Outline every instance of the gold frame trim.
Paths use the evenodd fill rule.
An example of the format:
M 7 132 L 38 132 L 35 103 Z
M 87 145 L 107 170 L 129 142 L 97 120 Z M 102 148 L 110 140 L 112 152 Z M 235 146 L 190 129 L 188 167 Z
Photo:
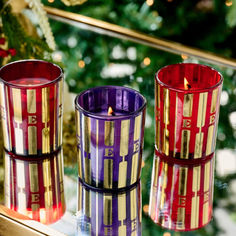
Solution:
M 102 34 L 108 35 L 114 37 L 128 40 L 142 44 L 160 50 L 168 52 L 179 55 L 184 54 L 188 56 L 192 56 L 209 63 L 216 64 L 221 66 L 230 67 L 236 70 L 236 59 L 223 57 L 210 52 L 191 47 L 175 42 L 151 36 L 117 25 L 75 13 L 65 11 L 50 7 L 44 7 L 44 9 L 47 13 L 50 18 L 63 22 L 71 24 L 75 26 L 96 32 Z

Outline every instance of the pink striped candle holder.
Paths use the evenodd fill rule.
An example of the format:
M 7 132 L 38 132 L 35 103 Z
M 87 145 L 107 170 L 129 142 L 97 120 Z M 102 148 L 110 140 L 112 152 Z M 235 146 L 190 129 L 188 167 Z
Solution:
M 4 146 L 6 150 L 18 155 L 38 155 L 50 153 L 57 150 L 62 145 L 62 119 L 63 87 L 63 73 L 59 66 L 45 61 L 35 60 L 23 60 L 10 63 L 0 69 L 0 95 L 1 117 L 3 132 Z
M 194 159 L 201 158 L 214 152 L 219 112 L 220 97 L 222 86 L 223 78 L 219 72 L 205 65 L 184 63 L 182 64 L 176 64 L 167 66 L 159 70 L 156 75 L 155 84 L 155 105 L 156 127 L 156 136 L 155 145 L 159 152 L 171 157 L 183 159 Z

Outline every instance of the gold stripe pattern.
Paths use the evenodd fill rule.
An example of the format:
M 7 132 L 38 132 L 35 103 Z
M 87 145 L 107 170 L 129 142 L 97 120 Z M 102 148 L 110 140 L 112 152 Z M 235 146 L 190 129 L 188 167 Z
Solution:
M 172 178 L 171 191 L 170 206 L 170 211 L 169 215 L 171 216 L 172 215 L 173 203 L 174 193 L 175 177 L 176 176 L 175 173 L 176 169 L 175 165 L 173 165 L 172 170 Z M 169 224 L 169 228 L 170 228 L 174 227 L 172 226 L 172 222 L 170 219 Z
M 185 94 L 184 97 L 183 113 L 183 116 L 187 117 L 191 117 L 192 115 L 193 99 L 193 94 Z
M 140 116 L 135 117 L 134 134 L 134 153 L 132 159 L 131 179 L 130 185 L 136 182 L 137 181 L 138 163 L 139 152 L 138 151 L 140 148 L 140 142 L 139 142 L 141 131 L 141 121 L 142 115 L 138 115 Z
M 113 146 L 114 144 L 114 121 L 105 121 L 105 129 L 104 140 L 105 138 L 104 142 L 106 146 Z
M 75 114 L 76 124 L 77 141 L 77 146 L 78 144 L 79 148 L 77 148 L 77 153 L 78 169 L 78 174 L 81 179 L 82 177 L 82 166 L 81 153 L 81 149 L 80 144 L 81 146 L 80 139 L 80 113 L 76 110 Z
M 62 126 L 63 118 L 62 120 L 63 108 L 63 78 L 59 81 L 58 86 L 58 100 L 59 106 L 58 104 L 59 108 L 58 121 L 58 145 L 59 147 L 62 143 Z
M 180 158 L 183 159 L 188 159 L 189 153 L 189 148 L 190 134 L 190 130 L 182 130 L 181 148 Z
M 104 188 L 112 189 L 113 175 L 113 160 L 111 159 L 105 159 L 104 162 Z
M 155 156 L 153 162 L 152 178 L 152 182 L 150 196 L 150 201 L 148 201 L 152 204 L 149 204 L 149 214 L 153 220 L 154 220 L 156 212 L 152 209 L 155 209 L 156 201 L 157 186 L 158 178 L 159 163 L 159 159 Z
M 90 153 L 90 149 L 91 133 L 91 127 L 90 123 L 91 125 L 90 118 L 88 117 L 83 115 L 82 118 L 83 116 L 83 133 L 84 137 L 83 148 L 85 152 Z
M 86 153 L 87 157 L 84 158 L 84 178 L 86 183 L 91 184 L 91 160 L 89 159 L 89 155 L 91 151 L 91 120 L 89 117 L 82 115 L 82 119 L 83 141 L 83 149 Z
M 193 167 L 193 175 L 192 186 L 192 190 L 194 194 L 193 198 L 192 196 L 191 211 L 191 226 L 190 224 L 191 229 L 198 228 L 199 224 L 199 196 L 197 195 L 199 190 L 200 190 L 200 183 L 201 171 L 201 167 L 199 166 L 195 167 Z
M 37 154 L 37 127 L 35 126 L 28 126 L 28 153 L 31 154 Z
M 130 120 L 122 120 L 121 122 L 121 126 L 120 143 L 120 156 L 124 157 L 123 158 L 122 162 L 119 163 L 119 171 L 118 184 L 118 188 L 121 188 L 126 186 L 127 168 L 127 161 L 125 161 L 125 157 L 128 153 L 129 135 L 130 124 Z
M 26 206 L 26 202 L 25 185 L 25 169 L 24 162 L 22 161 L 17 160 L 16 163 L 17 178 L 18 196 L 18 210 L 19 212 L 24 214 L 25 212 Z
M 153 182 L 153 186 L 157 187 L 158 179 L 159 164 L 159 159 L 155 157 L 154 159 L 153 174 L 153 180 L 154 178 Z
M 13 100 L 13 105 L 14 115 L 14 119 L 16 123 L 22 123 L 22 114 L 21 97 L 21 91 L 20 89 L 12 88 Z
M 180 167 L 179 170 L 179 195 L 184 196 L 186 196 L 187 188 L 187 180 L 188 172 L 188 168 L 184 167 Z
M 165 205 L 166 196 L 165 192 L 167 185 L 167 176 L 168 168 L 168 164 L 164 162 L 163 165 L 162 174 L 161 179 L 162 177 L 161 186 L 159 187 L 161 191 L 161 196 L 160 200 L 158 204 L 159 204 L 158 209 L 159 207 L 160 212 L 163 212 Z M 164 226 L 165 218 L 163 215 L 164 214 L 159 214 L 158 216 L 158 220 L 162 226 L 163 224 Z
M 130 120 L 122 120 L 121 123 L 121 127 L 120 144 L 120 156 L 125 157 L 128 153 L 129 136 L 130 122 Z
M 79 111 L 76 110 L 75 114 L 76 124 L 76 132 L 79 137 L 80 135 L 80 115 Z
M 45 189 L 44 197 L 45 203 L 45 208 L 47 209 L 52 207 L 52 198 L 51 181 L 51 175 L 50 160 L 44 160 L 43 163 L 43 181 Z
M 4 180 L 5 184 L 4 182 L 5 187 L 4 190 L 5 194 L 4 192 L 5 198 L 5 206 L 8 206 L 6 207 L 11 208 L 11 198 L 10 200 L 11 193 L 10 191 L 11 187 L 10 189 L 11 175 L 11 161 L 8 154 L 5 151 L 4 154 L 4 163 L 5 169 L 4 169 L 5 171 L 4 176 L 5 176 Z M 12 189 L 14 188 L 12 185 Z
M 50 119 L 49 96 L 49 87 L 45 87 L 47 88 L 42 88 L 42 121 L 44 124 L 45 125 L 43 129 L 42 130 L 42 152 L 45 153 L 49 153 L 50 151 L 50 128 L 47 123 L 48 123 Z
M 91 184 L 91 160 L 87 158 L 84 158 L 84 166 L 85 164 L 84 174 L 85 182 L 89 184 Z
M 37 127 L 35 126 L 28 126 L 28 152 L 30 155 L 33 154 L 37 154 Z M 36 113 L 36 90 L 34 89 L 28 89 L 27 92 L 27 112 L 30 113 Z M 29 116 L 28 119 L 28 123 L 32 124 L 36 124 L 37 120 L 36 121 L 36 116 L 32 117 L 33 116 Z
M 198 133 L 196 135 L 195 145 L 194 158 L 198 158 L 202 157 L 202 149 L 203 145 L 204 133 L 202 132 Z
M 81 153 L 80 149 L 77 148 L 77 153 L 78 167 L 78 175 L 81 179 L 82 177 L 82 166 Z
M 50 109 L 49 104 L 49 87 L 45 87 L 47 88 L 42 88 L 42 122 L 45 123 L 49 122 Z
M 155 116 L 157 121 L 156 128 L 156 142 L 157 148 L 159 151 L 160 147 L 160 122 L 159 118 L 160 102 L 160 85 L 156 83 L 155 84 L 155 106 L 156 104 L 155 111 Z
M 211 113 L 214 113 L 216 110 L 217 102 L 218 92 L 218 88 L 214 89 L 216 90 L 213 90 L 212 94 L 211 109 Z
M 58 184 L 57 186 L 59 179 L 57 168 L 57 161 L 58 158 L 55 156 L 53 161 L 54 163 L 53 162 L 54 166 L 54 184 L 55 188 L 56 202 L 57 207 L 59 202 L 58 189 Z M 58 162 L 59 161 L 61 160 L 58 160 Z M 60 190 L 60 187 L 59 188 Z
M 59 176 L 60 186 L 61 200 L 61 204 L 64 212 L 65 210 L 65 205 L 64 190 L 64 172 L 63 159 L 62 152 L 59 152 L 58 157 L 57 155 L 58 165 L 58 170 Z
M 22 114 L 21 97 L 21 91 L 20 89 L 12 88 L 13 100 L 14 119 L 14 120 L 17 124 L 17 126 L 15 129 L 15 143 L 16 153 L 19 154 L 24 154 L 23 136 L 23 131 L 20 127 L 20 125 L 22 122 Z
M 123 209 L 126 209 L 126 193 L 122 193 L 124 194 L 119 194 L 118 197 L 118 220 L 121 222 L 118 229 L 118 235 L 121 236 L 126 236 L 126 225 L 124 223 L 126 222 L 124 222 L 126 218 L 126 211 Z
M 163 117 L 163 119 L 165 126 L 163 134 L 163 143 L 162 150 L 164 154 L 168 156 L 169 154 L 169 129 L 168 131 L 167 126 L 169 123 L 169 110 L 170 106 L 169 95 L 169 89 L 163 88 L 164 100 Z
M 165 88 L 163 88 L 164 100 L 164 106 L 163 119 L 165 124 L 168 125 L 169 123 L 169 108 L 170 104 L 169 97 L 169 89 Z
M 133 236 L 136 235 L 137 231 L 137 224 L 136 220 L 137 216 L 137 194 L 136 189 L 134 189 L 130 191 L 130 211 L 131 227 L 131 233 L 132 231 L 131 235 Z
M 0 84 L 0 100 L 1 114 L 1 118 L 2 126 L 3 136 L 4 146 L 7 150 L 11 149 L 10 147 L 8 130 L 7 129 L 8 125 L 7 124 L 6 114 L 5 99 L 4 86 L 1 82 Z
M 36 90 L 34 89 L 28 89 L 27 92 L 27 112 L 30 113 L 36 113 Z
M 179 196 L 179 205 L 180 205 L 178 209 L 177 219 L 177 223 L 176 228 L 179 229 L 184 229 L 185 227 L 185 210 L 186 198 L 187 188 L 187 184 L 188 168 L 184 167 L 180 167 L 179 170 L 179 192 L 178 190 Z
M 207 143 L 206 150 L 206 155 L 210 155 L 214 150 L 213 151 L 214 145 L 213 145 L 214 143 L 213 137 L 214 131 L 215 126 L 213 125 L 212 125 L 208 127 Z
M 203 215 L 202 224 L 204 225 L 208 222 L 209 214 L 209 197 L 210 179 L 210 174 L 211 176 L 210 170 L 211 166 L 211 162 L 210 161 L 205 164 L 204 173 L 204 198 L 203 211 Z
M 197 127 L 199 127 L 199 128 L 204 126 L 205 125 L 205 121 L 206 111 L 207 101 L 208 93 L 206 92 L 204 93 L 200 93 L 199 96 L 198 114 L 197 123 Z
M 54 129 L 53 140 L 53 144 L 54 150 L 56 150 L 58 146 L 57 141 L 56 139 L 58 134 L 57 133 L 57 126 L 58 128 L 57 121 L 58 120 L 57 113 L 57 108 L 56 110 L 57 104 L 57 82 L 54 86 Z
M 205 124 L 206 111 L 207 101 L 208 93 L 206 92 L 204 93 L 200 93 L 199 96 L 198 113 L 197 122 L 197 126 L 199 129 L 199 133 L 196 134 L 195 149 L 194 158 L 200 158 L 202 155 L 202 149 L 203 145 L 204 133 L 200 131 Z
M 176 140 L 177 126 L 177 119 L 178 105 L 178 94 L 176 91 L 176 97 L 175 112 L 175 128 L 174 133 L 175 131 L 174 136 L 174 144 L 173 153 L 173 157 L 175 157 L 176 153 Z
M 38 165 L 34 163 L 30 163 L 29 165 L 29 169 L 30 185 L 30 191 L 33 192 L 38 192 L 39 190 L 38 175 Z
M 11 184 L 13 190 L 15 187 L 13 175 L 14 171 L 13 173 L 13 162 L 10 158 L 10 165 L 11 171 L 10 169 L 11 177 Z M 14 207 L 15 205 L 15 195 L 14 191 L 12 191 L 11 198 L 11 202 Z
M 137 116 L 135 118 L 134 133 L 134 141 L 135 141 L 139 140 L 141 132 L 141 121 L 142 115 Z
M 127 170 L 127 161 L 123 161 L 119 163 L 119 171 L 118 184 L 118 188 L 121 188 L 126 186 L 126 182 Z
M 133 156 L 132 160 L 132 164 L 131 177 L 130 184 L 134 184 L 137 180 L 138 164 L 138 159 L 139 153 L 135 153 Z
M 7 87 L 5 91 L 6 99 L 7 112 L 8 120 L 8 124 L 9 134 L 8 132 L 9 138 L 9 143 L 10 149 L 12 148 L 11 133 L 10 116 L 9 101 L 8 94 L 8 90 Z
M 82 188 L 82 185 L 79 181 L 78 184 L 78 211 L 81 211 L 82 207 L 82 190 L 83 192 Z
M 85 206 L 84 210 L 84 214 L 88 217 L 90 218 L 91 216 L 91 192 L 88 190 L 84 189 L 84 199 L 85 203 L 84 206 Z
M 103 200 L 103 221 L 104 225 L 112 225 L 112 196 L 110 195 L 104 195 Z

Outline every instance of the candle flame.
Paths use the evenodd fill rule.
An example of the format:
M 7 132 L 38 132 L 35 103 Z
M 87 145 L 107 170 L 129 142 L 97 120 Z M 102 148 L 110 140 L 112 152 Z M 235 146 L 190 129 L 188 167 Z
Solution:
M 186 78 L 184 78 L 184 88 L 187 90 L 191 88 L 191 86 Z
M 108 116 L 113 116 L 114 114 L 113 110 L 111 106 L 109 106 L 108 111 Z

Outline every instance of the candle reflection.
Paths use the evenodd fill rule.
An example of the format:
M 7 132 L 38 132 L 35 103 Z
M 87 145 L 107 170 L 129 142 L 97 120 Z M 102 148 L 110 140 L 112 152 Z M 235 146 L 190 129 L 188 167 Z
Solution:
M 193 161 L 192 163 L 171 161 L 168 158 L 164 159 L 163 156 L 156 151 L 153 163 L 153 170 L 151 188 L 149 207 L 149 214 L 152 220 L 161 226 L 172 230 L 183 231 L 196 230 L 208 224 L 212 217 L 213 197 L 214 160 L 213 153 L 209 159 L 205 159 L 204 162 L 198 163 Z
M 12 156 L 6 152 L 4 156 L 5 162 L 5 205 L 9 208 L 14 210 L 44 224 L 50 224 L 55 222 L 61 218 L 65 211 L 64 187 L 63 176 L 64 175 L 63 168 L 63 161 L 62 152 L 60 151 L 56 154 L 52 154 L 40 159 L 35 158 L 33 159 L 29 159 L 16 156 Z
M 77 224 L 77 235 L 141 235 L 141 184 L 139 183 L 134 187 L 126 191 L 109 193 L 110 192 L 97 191 L 87 187 L 78 180 L 78 201 Z

